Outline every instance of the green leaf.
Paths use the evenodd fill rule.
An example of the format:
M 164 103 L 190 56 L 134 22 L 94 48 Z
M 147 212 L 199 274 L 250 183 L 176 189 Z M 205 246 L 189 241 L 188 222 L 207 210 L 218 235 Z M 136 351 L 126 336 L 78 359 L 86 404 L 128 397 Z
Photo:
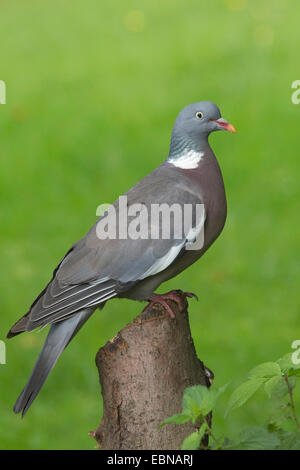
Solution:
M 278 383 L 273 391 L 272 396 L 272 397 L 277 399 L 281 399 L 286 395 L 289 393 L 287 385 L 284 379 L 282 378 Z M 288 378 L 291 389 L 292 389 L 295 387 L 296 383 L 296 379 L 297 378 L 293 377 Z
M 196 402 L 189 396 L 186 396 L 184 400 L 183 411 L 182 409 L 184 415 L 189 415 L 193 423 L 195 423 L 196 420 L 200 418 L 201 414 L 200 408 Z
M 281 404 L 273 413 L 269 421 L 269 430 L 278 430 L 284 421 L 285 421 L 290 418 L 291 418 L 291 408 L 290 404 Z
M 283 432 L 281 437 L 281 441 L 279 447 L 276 448 L 279 450 L 300 450 L 300 433 L 298 432 Z
M 238 446 L 236 445 L 234 441 L 226 437 L 224 438 L 220 438 L 217 442 L 213 442 L 211 446 L 212 449 L 215 450 L 221 449 L 222 450 L 231 450 Z
M 199 385 L 189 387 L 184 391 L 182 409 L 184 414 L 191 414 L 194 423 L 201 415 L 205 416 L 209 412 L 211 408 L 207 412 L 207 408 L 214 404 L 214 401 L 210 395 L 209 389 L 205 386 Z
M 288 377 L 294 377 L 292 376 L 299 377 L 300 377 L 300 369 L 290 369 L 287 374 Z
M 192 414 L 194 422 L 201 416 L 199 415 L 205 416 L 215 407 L 218 397 L 226 390 L 227 384 L 217 390 L 211 389 L 205 386 L 199 385 L 194 386 L 187 388 L 184 392 L 182 409 L 183 407 L 183 414 Z
M 211 391 L 202 401 L 200 406 L 200 410 L 202 415 L 205 416 L 215 407 L 217 399 L 217 391 Z
M 293 366 L 291 359 L 292 353 L 288 353 L 281 358 L 277 360 L 277 362 L 279 365 L 283 374 L 286 374 L 291 367 L 292 369 L 292 364 Z
M 270 378 L 276 376 L 281 376 L 282 374 L 281 369 L 278 363 L 274 362 L 267 362 L 259 365 L 250 371 L 249 376 L 249 378 Z
M 183 398 L 183 410 L 187 404 L 188 407 L 188 402 L 191 400 L 196 403 L 197 403 L 199 407 L 204 397 L 209 394 L 209 390 L 206 386 L 200 385 L 197 385 L 186 388 L 184 391 Z
M 279 365 L 283 374 L 288 375 L 290 370 L 299 370 L 300 368 L 300 364 L 295 364 L 292 359 L 294 353 L 288 353 L 278 360 L 277 362 Z
M 201 436 L 198 432 L 193 432 L 195 433 L 190 434 L 183 442 L 181 449 L 184 450 L 196 450 L 199 448 L 202 437 Z
M 229 384 L 225 384 L 225 385 L 215 390 L 210 388 L 206 390 L 209 393 L 204 394 L 202 401 L 199 403 L 201 414 L 206 417 L 208 413 L 212 411 L 216 404 L 217 400 L 222 393 L 224 392 L 228 385 Z
M 265 428 L 257 427 L 251 427 L 242 431 L 239 437 L 239 442 L 236 449 L 241 450 L 272 450 L 276 448 L 280 443 L 278 436 L 274 433 L 269 433 Z
M 228 406 L 226 411 L 225 416 L 232 410 L 241 406 L 248 401 L 250 397 L 254 394 L 265 381 L 265 378 L 253 378 L 241 384 L 232 394 L 229 400 Z
M 276 387 L 279 381 L 283 379 L 282 378 L 281 376 L 273 376 L 275 377 L 271 377 L 264 385 L 264 388 L 268 396 L 271 397 L 273 393 L 276 389 Z
M 159 426 L 159 428 L 167 424 L 173 423 L 176 424 L 183 424 L 191 420 L 191 416 L 186 415 L 182 414 L 176 414 L 168 418 L 162 423 Z
M 204 421 L 199 430 L 198 433 L 200 436 L 201 441 L 202 439 L 205 434 L 208 429 L 209 431 L 209 427 L 207 421 Z

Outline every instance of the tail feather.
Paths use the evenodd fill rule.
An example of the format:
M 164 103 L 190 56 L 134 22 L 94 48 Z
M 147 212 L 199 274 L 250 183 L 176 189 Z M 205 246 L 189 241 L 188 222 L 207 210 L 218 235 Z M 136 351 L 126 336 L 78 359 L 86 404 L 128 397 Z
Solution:
M 17 413 L 22 412 L 22 417 L 23 417 L 38 394 L 49 374 L 55 365 L 58 359 L 63 351 L 85 322 L 91 315 L 95 309 L 94 308 L 83 310 L 65 320 L 52 325 L 49 332 L 42 350 L 35 365 L 27 384 L 19 396 L 14 406 L 14 412 Z
M 26 331 L 29 318 L 28 319 L 30 311 L 19 320 L 15 323 L 9 331 L 7 335 L 7 338 L 10 338 L 15 336 L 25 331 Z

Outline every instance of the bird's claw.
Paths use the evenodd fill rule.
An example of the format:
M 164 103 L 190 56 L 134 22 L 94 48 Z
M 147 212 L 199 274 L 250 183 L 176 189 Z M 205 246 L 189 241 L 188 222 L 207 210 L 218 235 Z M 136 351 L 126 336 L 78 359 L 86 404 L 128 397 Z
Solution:
M 198 302 L 199 300 L 198 296 L 194 293 L 190 292 L 183 292 L 183 293 L 186 297 L 193 298 L 195 298 Z
M 155 304 L 159 304 L 163 306 L 168 312 L 171 318 L 174 319 L 176 318 L 173 310 L 168 303 L 167 300 L 171 300 L 175 302 L 179 307 L 180 311 L 184 310 L 185 306 L 182 301 L 182 296 L 192 298 L 196 298 L 196 300 L 199 300 L 196 294 L 189 292 L 184 292 L 180 290 L 173 290 L 165 294 L 152 294 L 149 298 L 149 304 L 143 309 L 143 313 L 150 308 Z

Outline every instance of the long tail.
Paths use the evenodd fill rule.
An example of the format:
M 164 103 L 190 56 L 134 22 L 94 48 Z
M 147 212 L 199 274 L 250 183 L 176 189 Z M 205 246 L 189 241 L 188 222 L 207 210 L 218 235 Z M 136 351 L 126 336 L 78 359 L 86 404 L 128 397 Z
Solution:
M 38 394 L 49 374 L 55 365 L 59 357 L 68 344 L 91 315 L 95 309 L 86 309 L 81 311 L 67 319 L 52 325 L 49 332 L 42 350 L 35 365 L 27 384 L 19 396 L 14 406 L 14 412 L 18 413 L 22 411 L 22 417 L 23 417 Z

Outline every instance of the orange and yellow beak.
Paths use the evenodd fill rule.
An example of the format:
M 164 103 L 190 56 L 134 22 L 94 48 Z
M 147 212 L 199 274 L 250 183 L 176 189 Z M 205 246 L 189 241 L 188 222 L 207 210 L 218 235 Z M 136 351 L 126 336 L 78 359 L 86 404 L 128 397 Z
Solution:
M 229 123 L 225 120 L 222 118 L 219 119 L 214 121 L 216 123 L 220 126 L 220 128 L 228 131 L 232 133 L 236 133 L 236 129 L 233 125 Z

